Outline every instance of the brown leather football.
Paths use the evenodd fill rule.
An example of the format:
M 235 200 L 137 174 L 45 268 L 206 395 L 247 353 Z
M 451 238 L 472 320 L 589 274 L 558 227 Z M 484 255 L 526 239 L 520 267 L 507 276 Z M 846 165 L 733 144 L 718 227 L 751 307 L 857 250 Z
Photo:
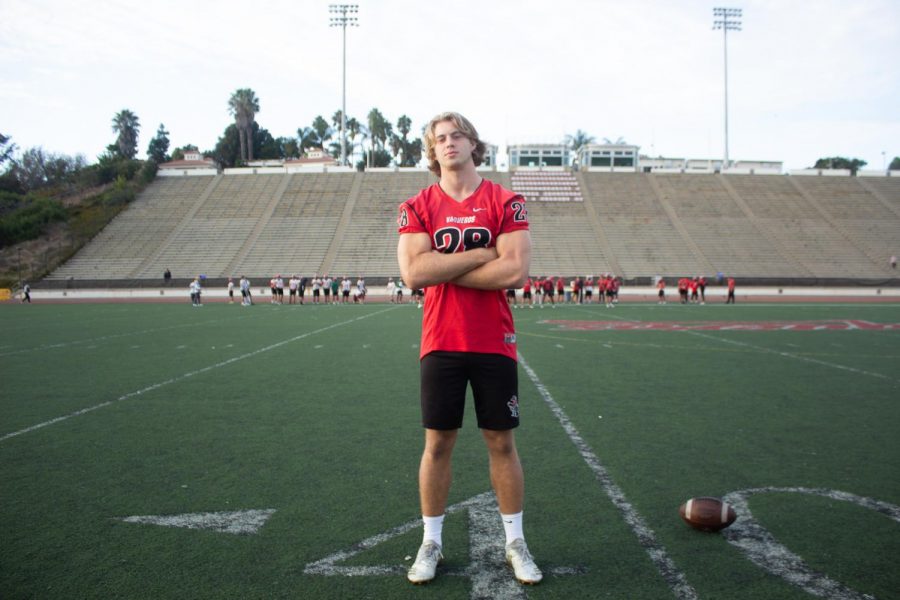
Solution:
M 734 510 L 730 505 L 715 497 L 698 497 L 687 500 L 679 509 L 680 515 L 685 522 L 696 529 L 707 531 L 718 531 L 729 526 L 736 520 L 737 516 Z

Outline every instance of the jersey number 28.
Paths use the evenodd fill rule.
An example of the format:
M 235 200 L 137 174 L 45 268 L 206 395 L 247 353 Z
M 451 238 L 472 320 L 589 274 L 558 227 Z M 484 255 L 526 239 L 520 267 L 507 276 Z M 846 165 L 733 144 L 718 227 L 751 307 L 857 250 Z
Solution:
M 491 234 L 488 229 L 481 227 L 471 227 L 461 230 L 456 227 L 445 227 L 438 230 L 434 233 L 434 243 L 437 250 L 446 254 L 457 252 L 462 242 L 463 251 L 479 248 L 487 247 L 491 240 Z

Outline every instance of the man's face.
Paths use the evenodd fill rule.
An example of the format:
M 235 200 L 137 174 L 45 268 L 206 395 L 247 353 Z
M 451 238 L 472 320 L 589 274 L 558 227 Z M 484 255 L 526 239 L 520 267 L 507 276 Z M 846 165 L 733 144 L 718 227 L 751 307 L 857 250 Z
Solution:
M 457 170 L 472 160 L 472 155 L 475 145 L 467 136 L 462 133 L 452 121 L 441 121 L 435 125 L 434 131 L 435 145 L 435 156 L 442 169 Z

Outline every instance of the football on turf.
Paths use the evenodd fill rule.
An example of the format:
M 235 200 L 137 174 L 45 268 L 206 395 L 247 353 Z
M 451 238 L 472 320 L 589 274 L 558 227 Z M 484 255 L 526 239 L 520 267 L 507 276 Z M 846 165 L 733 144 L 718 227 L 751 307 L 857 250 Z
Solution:
M 707 531 L 718 531 L 731 525 L 737 518 L 735 511 L 730 505 L 715 497 L 700 497 L 687 500 L 679 509 L 680 515 L 685 522 L 696 529 Z

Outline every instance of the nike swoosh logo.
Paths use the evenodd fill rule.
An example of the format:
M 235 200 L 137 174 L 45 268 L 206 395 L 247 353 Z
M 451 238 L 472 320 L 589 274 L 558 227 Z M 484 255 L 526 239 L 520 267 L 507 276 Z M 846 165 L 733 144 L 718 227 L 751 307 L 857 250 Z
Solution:
M 472 208 L 473 212 L 477 212 L 482 211 L 487 209 L 485 208 Z

